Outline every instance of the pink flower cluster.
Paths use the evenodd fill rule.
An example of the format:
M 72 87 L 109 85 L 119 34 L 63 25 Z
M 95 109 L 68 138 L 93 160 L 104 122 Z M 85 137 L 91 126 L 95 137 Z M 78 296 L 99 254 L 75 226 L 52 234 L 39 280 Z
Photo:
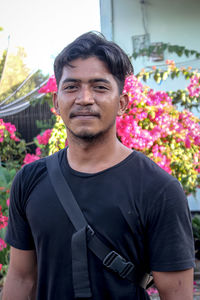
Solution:
M 150 287 L 150 289 L 149 287 L 147 291 L 148 295 L 154 295 L 158 294 L 158 290 L 156 288 L 152 287 Z
M 187 111 L 179 112 L 173 107 L 171 99 L 166 92 L 160 91 L 154 91 L 151 89 L 145 87 L 139 82 L 135 76 L 130 76 L 125 80 L 124 92 L 129 94 L 129 104 L 127 112 L 122 116 L 118 117 L 117 122 L 117 132 L 123 144 L 130 148 L 133 148 L 144 152 L 148 150 L 151 152 L 155 161 L 159 165 L 169 173 L 171 173 L 170 163 L 171 164 L 170 154 L 167 155 L 167 150 L 165 144 L 170 142 L 171 137 L 178 143 L 183 142 L 186 148 L 190 148 L 192 144 L 195 145 L 200 146 L 200 127 L 197 118 L 191 113 Z M 196 158 L 199 163 L 200 160 L 200 156 L 196 154 Z
M 200 77 L 199 75 L 195 75 L 191 77 L 190 80 L 190 84 L 187 88 L 189 92 L 189 96 L 192 97 L 200 97 Z
M 140 150 L 148 149 L 152 147 L 156 141 L 162 137 L 165 137 L 172 132 L 172 118 L 168 113 L 172 106 L 172 101 L 170 97 L 164 92 L 155 92 L 150 89 L 146 94 L 142 85 L 135 76 L 129 76 L 126 80 L 124 90 L 125 93 L 128 93 L 129 97 L 129 104 L 127 113 L 117 119 L 117 131 L 123 143 L 130 148 L 134 148 Z
M 5 247 L 6 249 L 7 245 L 1 237 L 0 240 L 0 251 L 2 251 Z
M 0 205 L 0 231 L 1 229 L 6 227 L 8 222 L 8 217 L 4 216 L 2 212 L 2 208 Z M 0 238 L 0 251 L 7 247 L 6 243 L 3 241 L 4 240 Z
M 15 134 L 16 130 L 16 129 L 15 125 L 12 124 L 8 122 L 9 123 L 5 123 L 2 118 L 1 120 L 0 118 L 0 142 L 3 142 L 6 135 L 8 133 L 11 139 L 15 141 L 19 141 L 19 137 L 18 139 Z
M 40 88 L 38 92 L 41 93 L 46 93 L 55 92 L 57 91 L 57 87 L 56 80 L 54 75 L 53 75 L 49 78 L 48 82 L 44 86 Z
M 35 161 L 40 159 L 40 157 L 34 154 L 26 154 L 26 155 L 23 162 L 24 162 L 24 166 L 26 164 L 28 164 Z
M 49 129 L 45 130 L 43 134 L 37 136 L 38 143 L 41 145 L 47 145 L 49 140 L 51 136 L 52 129 Z
M 5 228 L 7 226 L 8 218 L 9 217 L 4 216 L 2 212 L 2 208 L 0 205 L 0 229 Z

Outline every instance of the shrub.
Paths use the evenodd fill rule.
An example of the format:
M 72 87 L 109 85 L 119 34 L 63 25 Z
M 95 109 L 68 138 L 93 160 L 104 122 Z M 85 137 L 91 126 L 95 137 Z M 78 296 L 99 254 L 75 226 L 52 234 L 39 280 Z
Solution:
M 6 166 L 11 168 L 14 166 L 18 169 L 20 168 L 23 161 L 24 155 L 25 155 L 26 145 L 24 140 L 20 140 L 16 132 L 16 128 L 14 124 L 4 122 L 3 119 L 0 119 L 0 154 L 1 162 L 6 165 Z

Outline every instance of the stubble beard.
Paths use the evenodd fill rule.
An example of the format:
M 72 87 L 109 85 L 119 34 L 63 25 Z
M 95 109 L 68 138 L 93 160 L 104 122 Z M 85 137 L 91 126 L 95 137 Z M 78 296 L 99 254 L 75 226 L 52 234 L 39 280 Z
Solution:
M 103 130 L 96 133 L 91 133 L 86 130 L 79 133 L 76 133 L 73 131 L 68 127 L 66 127 L 70 134 L 72 135 L 73 139 L 77 140 L 77 141 L 81 142 L 81 141 L 89 144 L 93 144 L 102 143 L 102 142 L 105 138 L 110 130 L 114 125 L 115 123 L 115 119 L 107 128 Z

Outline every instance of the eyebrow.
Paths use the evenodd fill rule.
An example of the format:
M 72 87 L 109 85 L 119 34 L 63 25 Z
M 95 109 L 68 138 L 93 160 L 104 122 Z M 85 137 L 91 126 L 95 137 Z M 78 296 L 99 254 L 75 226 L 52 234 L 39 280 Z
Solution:
M 89 80 L 89 83 L 103 82 L 107 84 L 110 84 L 110 81 L 106 79 L 102 78 L 97 78 Z M 62 84 L 64 84 L 69 82 L 73 82 L 77 83 L 76 82 L 80 83 L 82 81 L 79 79 L 69 78 L 65 78 L 67 79 L 63 80 Z

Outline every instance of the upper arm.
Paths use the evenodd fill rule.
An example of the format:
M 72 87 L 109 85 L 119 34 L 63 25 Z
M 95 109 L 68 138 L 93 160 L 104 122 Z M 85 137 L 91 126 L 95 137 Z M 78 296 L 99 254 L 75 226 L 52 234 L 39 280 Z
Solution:
M 187 199 L 180 185 L 177 181 L 174 180 L 168 183 L 163 189 L 162 193 L 158 196 L 152 199 L 151 209 L 148 212 L 148 221 L 147 226 L 148 244 L 150 271 L 168 272 L 179 271 L 189 269 L 195 267 L 194 244 L 190 213 Z
M 153 271 L 153 276 L 155 284 L 159 292 L 161 299 L 170 300 L 192 300 L 193 298 L 193 269 L 188 269 L 188 270 L 172 272 L 157 272 Z
M 34 250 L 22 250 L 11 247 L 10 256 L 9 272 L 11 272 L 14 276 L 28 279 L 33 278 L 36 276 L 37 266 L 36 255 Z

